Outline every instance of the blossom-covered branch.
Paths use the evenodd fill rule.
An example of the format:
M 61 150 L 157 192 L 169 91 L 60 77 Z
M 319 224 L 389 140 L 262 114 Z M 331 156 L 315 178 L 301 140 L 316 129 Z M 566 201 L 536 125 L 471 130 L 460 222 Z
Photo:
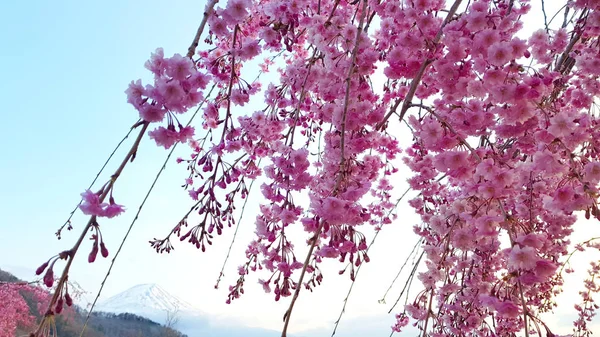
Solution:
M 153 87 L 131 82 L 127 99 L 139 112 L 144 123 L 168 121 L 149 133 L 159 146 L 169 148 L 176 142 L 188 142 L 192 152 L 178 161 L 188 167 L 183 186 L 193 200 L 190 209 L 164 238 L 150 241 L 157 252 L 170 252 L 174 236 L 203 250 L 235 222 L 236 207 L 248 196 L 248 182 L 259 181 L 263 199 L 256 217 L 255 237 L 246 249 L 246 262 L 238 268 L 239 279 L 229 288 L 228 303 L 242 295 L 250 273 L 257 272 L 264 291 L 273 292 L 275 300 L 291 296 L 290 305 L 284 316 L 283 337 L 287 332 L 293 309 L 302 287 L 311 290 L 323 281 L 322 260 L 330 257 L 346 264 L 353 281 L 358 267 L 368 260 L 367 231 L 394 223 L 391 200 L 399 165 L 404 164 L 414 173 L 407 182 L 418 195 L 409 202 L 422 220 L 413 227 L 421 242 L 423 273 L 415 265 L 408 284 L 417 279 L 422 287 L 397 316 L 393 331 L 399 331 L 413 320 L 424 336 L 503 336 L 550 330 L 540 315 L 553 309 L 555 296 L 562 285 L 559 268 L 567 262 L 570 239 L 578 214 L 600 219 L 598 204 L 600 176 L 600 121 L 591 108 L 600 92 L 600 5 L 594 0 L 565 1 L 563 25 L 537 21 L 539 29 L 525 39 L 520 31 L 531 7 L 527 0 L 479 0 L 471 2 L 434 0 L 375 1 L 303 0 L 229 0 L 223 5 L 210 1 L 187 58 L 177 55 L 167 59 L 159 48 L 146 65 L 156 78 Z M 107 184 L 99 193 L 86 192 L 82 210 L 94 216 L 87 228 L 95 229 L 94 242 L 103 242 L 94 217 L 111 215 L 118 207 L 103 201 L 115 182 Z M 207 100 L 202 120 L 203 136 L 194 136 L 194 128 L 180 125 L 177 116 L 202 101 L 202 91 L 210 82 L 219 93 Z M 589 300 L 596 292 L 597 267 L 593 265 L 580 314 L 583 320 L 591 314 Z M 263 72 L 279 66 L 276 81 L 249 81 L 260 56 L 268 56 L 259 66 Z M 411 144 L 400 144 L 399 122 L 406 122 L 413 133 Z M 305 230 L 305 238 L 293 238 L 291 227 Z M 251 101 L 261 95 L 264 105 L 257 109 Z M 576 322 L 578 334 L 586 334 L 587 325 Z M 69 266 L 74 251 L 64 252 Z M 282 61 L 274 62 L 270 55 L 281 55 Z M 205 23 L 210 30 L 202 36 Z M 303 261 L 296 256 L 307 253 Z

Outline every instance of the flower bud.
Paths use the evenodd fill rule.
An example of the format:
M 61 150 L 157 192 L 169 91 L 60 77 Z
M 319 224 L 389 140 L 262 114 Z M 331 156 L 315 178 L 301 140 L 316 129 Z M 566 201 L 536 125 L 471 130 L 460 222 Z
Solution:
M 67 292 L 65 295 L 65 302 L 69 307 L 73 305 L 73 301 L 71 297 Z
M 89 255 L 88 257 L 88 261 L 89 263 L 93 263 L 95 261 L 98 251 L 98 245 L 95 243 L 93 246 L 92 250 Z
M 37 268 L 35 273 L 37 274 L 35 275 L 41 275 L 48 266 L 49 262 L 48 260 L 47 262 L 46 262 Z
M 100 244 L 100 249 L 102 257 L 106 258 L 109 254 L 109 253 L 103 241 Z
M 58 299 L 55 309 L 56 314 L 60 314 L 62 312 L 63 308 L 63 303 L 64 303 L 62 298 Z
M 54 277 L 52 268 L 53 267 L 49 268 L 44 276 L 43 281 L 45 285 L 49 288 L 53 287 Z

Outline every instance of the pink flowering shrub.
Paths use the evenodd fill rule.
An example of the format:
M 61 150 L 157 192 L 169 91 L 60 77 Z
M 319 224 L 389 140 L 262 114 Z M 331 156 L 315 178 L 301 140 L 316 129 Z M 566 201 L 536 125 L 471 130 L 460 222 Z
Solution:
M 250 273 L 259 272 L 259 284 L 277 300 L 291 296 L 283 331 L 285 337 L 292 310 L 302 288 L 311 290 L 323 281 L 321 262 L 329 257 L 344 263 L 352 281 L 362 263 L 369 262 L 366 228 L 382 229 L 396 220 L 393 186 L 401 163 L 414 172 L 407 182 L 419 195 L 409 202 L 422 221 L 413 227 L 420 240 L 426 270 L 416 275 L 423 289 L 398 313 L 394 332 L 412 323 L 429 336 L 504 336 L 535 333 L 554 335 L 539 316 L 555 308 L 574 223 L 579 215 L 600 219 L 598 204 L 600 173 L 600 122 L 592 107 L 600 92 L 599 69 L 600 3 L 590 0 L 568 1 L 561 9 L 563 24 L 544 26 L 526 38 L 518 34 L 532 5 L 526 0 L 441 1 L 231 0 L 221 4 L 211 0 L 186 58 L 178 54 L 168 59 L 159 48 L 145 65 L 154 75 L 153 85 L 132 81 L 125 93 L 141 119 L 134 127 L 141 127 L 138 139 L 116 173 L 98 192 L 85 191 L 80 209 L 91 218 L 75 247 L 50 260 L 49 274 L 58 258 L 69 261 L 58 282 L 61 290 L 71 263 L 87 231 L 93 231 L 89 263 L 94 261 L 99 250 L 105 258 L 108 254 L 96 219 L 117 216 L 125 209 L 113 201 L 112 187 L 127 162 L 134 159 L 138 144 L 151 123 L 162 123 L 147 134 L 166 150 L 178 143 L 188 143 L 192 154 L 177 161 L 188 168 L 184 186 L 193 204 L 165 237 L 150 241 L 156 252 L 171 252 L 174 238 L 188 242 L 203 251 L 235 221 L 236 210 L 249 193 L 250 182 L 262 176 L 262 201 L 255 223 L 255 237 L 246 250 L 246 263 L 238 268 L 239 279 L 229 287 L 228 303 L 241 296 Z M 593 266 L 574 329 L 579 336 L 589 333 L 586 323 L 595 313 L 592 297 L 599 289 L 594 282 L 599 267 Z M 178 116 L 201 103 L 203 136 L 197 136 L 194 127 L 181 124 Z M 262 82 L 259 75 L 278 65 L 278 82 Z M 267 57 L 258 76 L 247 68 L 260 57 Z M 399 132 L 412 132 L 412 144 L 399 144 Z M 300 238 L 289 236 L 291 227 L 304 228 L 307 236 Z M 263 106 L 248 112 L 249 101 L 262 96 Z M 387 78 L 380 88 L 374 84 L 378 69 Z M 308 245 L 308 255 L 297 256 L 297 245 Z M 212 84 L 217 94 L 208 95 L 205 90 Z M 297 204 L 300 194 L 308 199 L 307 204 Z M 59 292 L 52 300 L 51 307 L 62 298 Z M 585 248 L 598 249 L 592 240 Z
M 18 327 L 23 328 L 31 327 L 35 323 L 35 317 L 31 314 L 30 309 L 23 295 L 29 295 L 39 306 L 41 311 L 48 300 L 48 293 L 39 287 L 20 283 L 0 283 L 0 337 L 13 337 Z M 33 309 L 37 310 L 38 308 Z

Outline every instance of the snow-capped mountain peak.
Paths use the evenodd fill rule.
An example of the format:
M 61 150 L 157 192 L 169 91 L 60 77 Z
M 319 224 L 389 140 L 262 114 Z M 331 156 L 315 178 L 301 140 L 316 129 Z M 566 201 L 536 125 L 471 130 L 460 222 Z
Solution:
M 170 324 L 180 331 L 191 337 L 201 337 L 205 336 L 224 337 L 244 336 L 249 337 L 274 337 L 280 335 L 279 331 L 274 331 L 247 327 L 240 324 L 232 325 L 229 319 L 225 325 L 213 324 L 211 317 L 188 303 L 170 294 L 158 285 L 154 284 L 139 284 L 100 303 L 95 311 L 115 313 L 130 313 L 144 317 L 161 324 Z
M 100 303 L 96 310 L 101 311 L 119 313 L 141 313 L 150 311 L 161 312 L 169 312 L 173 313 L 177 311 L 198 311 L 192 305 L 170 294 L 157 284 L 141 284 L 133 287 L 110 298 Z

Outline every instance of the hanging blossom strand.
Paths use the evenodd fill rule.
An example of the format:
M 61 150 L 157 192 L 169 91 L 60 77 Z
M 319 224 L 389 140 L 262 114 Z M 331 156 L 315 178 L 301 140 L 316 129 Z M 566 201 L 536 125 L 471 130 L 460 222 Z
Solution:
M 246 249 L 247 262 L 238 268 L 239 278 L 230 288 L 228 303 L 242 295 L 249 272 L 266 269 L 268 275 L 258 280 L 266 292 L 273 292 L 275 299 L 294 295 L 285 319 L 284 336 L 299 287 L 311 289 L 324 279 L 318 266 L 324 257 L 353 262 L 349 275 L 354 278 L 354 268 L 369 259 L 360 225 L 371 224 L 378 228 L 394 219 L 380 217 L 394 207 L 387 197 L 383 203 L 367 203 L 365 195 L 383 196 L 392 189 L 389 183 L 400 148 L 392 127 L 397 107 L 400 119 L 405 116 L 414 133 L 414 143 L 407 150 L 404 162 L 416 173 L 408 182 L 421 196 L 410 202 L 424 221 L 414 229 L 423 239 L 427 271 L 417 275 L 424 288 L 399 316 L 395 331 L 413 321 L 426 334 L 450 335 L 503 334 L 549 329 L 538 316 L 554 307 L 553 297 L 563 283 L 557 271 L 565 254 L 575 210 L 598 216 L 596 116 L 588 111 L 599 88 L 594 64 L 598 31 L 596 5 L 579 0 L 564 7 L 577 15 L 561 28 L 536 31 L 527 41 L 516 36 L 530 7 L 527 1 L 475 1 L 462 6 L 461 1 L 376 2 L 304 1 L 231 1 L 215 10 L 208 20 L 210 49 L 198 53 L 223 91 L 205 110 L 204 127 L 220 135 L 210 146 L 196 146 L 192 158 L 184 160 L 190 173 L 185 186 L 196 203 L 165 239 L 151 242 L 158 251 L 170 251 L 172 233 L 204 250 L 226 226 L 231 226 L 236 197 L 246 197 L 246 181 L 263 174 L 266 181 L 260 189 L 266 201 L 256 219 L 256 238 Z M 287 63 L 280 71 L 279 83 L 270 83 L 263 89 L 265 108 L 233 119 L 232 106 L 243 106 L 260 90 L 243 79 L 243 67 L 260 54 L 283 51 Z M 286 228 L 300 224 L 308 233 L 309 258 L 301 262 Z M 369 81 L 379 61 L 388 80 L 380 92 L 375 90 Z M 309 195 L 309 205 L 297 205 L 293 198 L 302 193 Z M 380 20 L 373 33 L 368 30 L 374 16 Z M 259 158 L 268 158 L 264 167 L 256 165 Z
M 148 132 L 149 137 L 166 150 L 178 142 L 187 142 L 193 138 L 194 128 L 190 126 L 182 126 L 177 117 L 203 100 L 203 91 L 209 82 L 209 76 L 198 70 L 201 66 L 189 58 L 177 54 L 165 59 L 163 50 L 158 48 L 145 65 L 154 75 L 154 84 L 143 86 L 140 80 L 132 81 L 126 91 L 127 100 L 139 113 L 140 120 L 133 125 L 132 129 L 139 128 L 139 133 L 127 154 L 109 180 L 96 193 L 88 189 L 81 194 L 83 199 L 78 208 L 85 214 L 91 217 L 73 247 L 58 254 L 37 268 L 36 275 L 44 274 L 43 281 L 48 288 L 55 288 L 41 321 L 32 335 L 38 337 L 49 336 L 54 316 L 61 313 L 64 304 L 71 306 L 73 302 L 68 292 L 68 278 L 71 265 L 85 238 L 91 233 L 89 239 L 93 242 L 88 258 L 89 263 L 94 263 L 99 252 L 104 259 L 110 254 L 102 235 L 98 219 L 115 217 L 123 213 L 125 209 L 123 205 L 117 204 L 113 195 L 115 184 L 127 164 L 134 160 L 139 146 L 151 123 L 163 123 L 166 119 L 166 126 L 159 126 Z M 56 281 L 54 271 L 55 263 L 60 260 L 66 260 L 66 264 Z M 208 5 L 205 16 L 204 25 L 212 8 Z

